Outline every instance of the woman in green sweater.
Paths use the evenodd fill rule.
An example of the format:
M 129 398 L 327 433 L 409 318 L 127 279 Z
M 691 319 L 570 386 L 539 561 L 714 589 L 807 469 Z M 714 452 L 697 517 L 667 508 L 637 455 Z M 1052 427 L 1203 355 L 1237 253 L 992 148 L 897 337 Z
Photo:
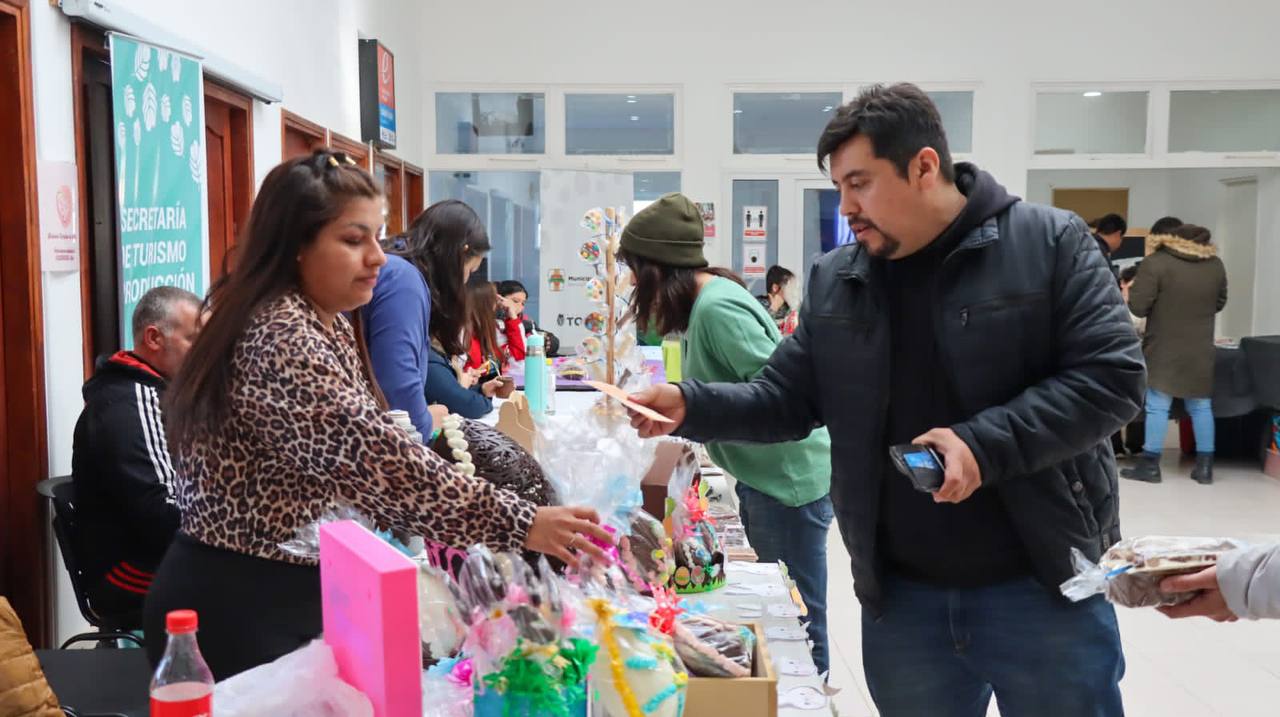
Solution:
M 706 382 L 748 382 L 763 369 L 782 337 L 775 322 L 731 271 L 708 267 L 704 252 L 702 216 L 692 201 L 680 194 L 669 194 L 635 215 L 622 232 L 620 258 L 635 275 L 635 290 L 631 307 L 640 332 L 684 333 L 684 377 Z M 737 480 L 736 490 L 747 537 L 762 562 L 785 561 L 810 611 L 809 633 L 814 645 L 814 661 L 821 673 L 829 669 L 826 627 L 827 535 L 834 512 L 830 499 L 830 441 L 826 428 L 819 428 L 801 441 L 768 445 L 712 442 L 707 446 L 712 459 Z

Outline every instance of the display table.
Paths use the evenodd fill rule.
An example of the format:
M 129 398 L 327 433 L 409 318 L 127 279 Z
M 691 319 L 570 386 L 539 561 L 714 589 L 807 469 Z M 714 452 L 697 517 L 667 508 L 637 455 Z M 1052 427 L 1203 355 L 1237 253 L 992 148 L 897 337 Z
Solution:
M 61 703 L 83 714 L 118 714 L 130 717 L 146 717 L 149 713 L 149 688 L 152 672 L 145 649 L 91 649 L 37 650 L 36 654 L 50 686 Z

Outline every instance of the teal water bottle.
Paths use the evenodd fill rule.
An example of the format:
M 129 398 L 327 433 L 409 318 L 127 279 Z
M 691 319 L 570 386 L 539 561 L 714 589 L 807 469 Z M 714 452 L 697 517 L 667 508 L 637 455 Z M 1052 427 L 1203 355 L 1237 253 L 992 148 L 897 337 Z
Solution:
M 544 338 L 541 334 L 536 332 L 526 338 L 525 377 L 525 384 L 524 391 L 531 411 L 536 418 L 544 415 L 546 407 L 546 383 L 547 377 Z

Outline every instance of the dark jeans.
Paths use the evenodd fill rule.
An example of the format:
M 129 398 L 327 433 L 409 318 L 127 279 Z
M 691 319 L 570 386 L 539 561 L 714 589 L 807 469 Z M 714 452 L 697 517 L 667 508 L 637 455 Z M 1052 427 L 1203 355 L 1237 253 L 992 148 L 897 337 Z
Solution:
M 270 662 L 301 647 L 322 634 L 322 619 L 319 568 L 269 560 L 208 546 L 180 533 L 163 558 L 145 603 L 146 641 L 150 660 L 154 666 L 162 655 L 166 644 L 165 616 L 169 610 L 194 609 L 199 619 L 198 645 L 215 678 L 219 681 L 253 667 Z
M 813 659 L 820 673 L 828 671 L 829 667 L 826 606 L 827 602 L 827 537 L 833 517 L 833 508 L 829 496 L 799 507 L 791 507 L 738 481 L 736 485 L 740 514 L 748 540 L 761 562 L 775 562 L 780 560 L 786 564 L 808 609 L 808 633 L 813 643 Z
M 976 589 L 944 589 L 889 576 L 885 579 L 884 613 L 877 621 L 863 611 L 863 662 L 869 689 L 882 717 L 985 717 L 993 691 L 1003 717 L 1119 717 L 1124 714 L 1119 686 L 1125 666 L 1114 609 L 1100 595 L 1072 605 L 1029 577 Z

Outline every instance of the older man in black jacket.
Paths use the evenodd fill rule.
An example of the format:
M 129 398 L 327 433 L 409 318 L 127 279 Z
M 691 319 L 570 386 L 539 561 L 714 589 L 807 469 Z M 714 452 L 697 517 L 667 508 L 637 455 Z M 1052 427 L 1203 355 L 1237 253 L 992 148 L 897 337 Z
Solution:
M 1119 537 L 1116 468 L 1108 437 L 1137 414 L 1145 386 L 1140 346 L 1108 264 L 1081 220 L 1066 212 L 1021 202 L 972 164 L 952 165 L 938 112 L 925 93 L 910 85 L 870 88 L 836 113 L 819 141 L 818 158 L 841 192 L 841 208 L 858 240 L 821 258 L 812 269 L 797 333 L 781 345 L 762 374 L 748 385 L 686 383 L 651 388 L 636 399 L 675 419 L 679 434 L 695 440 L 789 441 L 826 424 L 832 437 L 832 494 L 863 611 L 863 667 L 881 715 L 984 715 L 993 691 L 1005 716 L 1122 715 L 1119 687 L 1124 663 L 1114 611 L 1101 597 L 1070 605 L 1056 589 L 1072 573 L 1071 548 L 1095 558 Z M 916 492 L 888 461 L 888 447 L 903 443 L 930 444 L 945 461 L 945 482 L 933 495 Z M 673 427 L 635 416 L 633 422 L 646 436 L 669 432 Z

